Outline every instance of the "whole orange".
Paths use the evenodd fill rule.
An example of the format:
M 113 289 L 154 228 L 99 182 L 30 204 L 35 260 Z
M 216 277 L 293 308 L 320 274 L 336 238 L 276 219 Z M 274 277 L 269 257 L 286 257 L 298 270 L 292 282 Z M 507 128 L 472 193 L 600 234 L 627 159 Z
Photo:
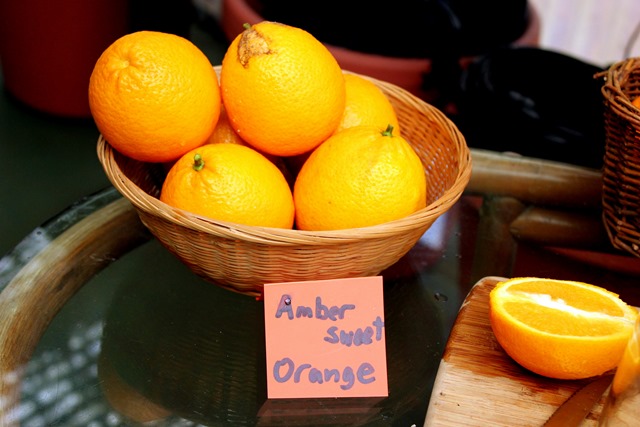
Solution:
M 232 143 L 242 145 L 248 145 L 238 134 L 233 128 L 230 122 L 223 104 L 221 106 L 219 117 L 211 135 L 210 135 L 206 143 Z
M 393 136 L 391 127 L 383 131 L 373 126 L 356 126 L 336 133 L 315 149 L 301 168 L 294 185 L 294 200 L 296 208 L 296 226 L 303 230 L 332 230 L 372 226 L 407 216 L 426 206 L 426 176 L 421 160 L 407 141 L 400 136 Z
M 325 46 L 309 33 L 299 28 L 278 23 L 265 21 L 250 27 L 236 37 L 229 46 L 222 61 L 220 83 L 223 101 L 232 125 L 244 141 L 263 152 L 281 156 L 292 156 L 312 150 L 333 133 L 341 119 L 345 103 L 345 84 L 341 69 L 333 56 Z
M 223 104 L 221 107 L 219 119 L 211 135 L 208 139 L 207 143 L 227 143 L 243 145 L 247 146 L 248 145 L 238 134 L 232 127 Z M 266 153 L 261 152 L 264 156 L 278 167 L 285 177 L 288 183 L 292 185 L 294 178 L 287 165 L 284 158 Z
M 400 129 L 395 109 L 389 100 L 379 87 L 376 86 L 373 82 L 355 74 L 344 74 L 345 81 L 346 97 L 345 109 L 340 123 L 336 131 L 337 132 L 345 128 L 361 125 L 373 125 L 384 131 L 390 123 L 394 128 L 394 133 L 400 136 Z
M 206 144 L 183 155 L 171 168 L 161 190 L 160 200 L 174 207 L 213 219 L 247 225 L 282 228 L 292 228 L 294 219 L 294 206 L 291 192 L 288 184 L 280 170 L 268 159 L 250 147 L 234 144 Z
M 92 115 L 99 130 L 108 142 L 122 154 L 138 160 L 152 162 L 164 162 L 173 161 L 188 151 L 206 142 L 218 119 L 221 99 L 218 81 L 214 70 L 207 57 L 192 43 L 186 39 L 175 35 L 152 31 L 141 31 L 126 35 L 118 39 L 105 50 L 95 64 L 89 83 L 89 101 Z

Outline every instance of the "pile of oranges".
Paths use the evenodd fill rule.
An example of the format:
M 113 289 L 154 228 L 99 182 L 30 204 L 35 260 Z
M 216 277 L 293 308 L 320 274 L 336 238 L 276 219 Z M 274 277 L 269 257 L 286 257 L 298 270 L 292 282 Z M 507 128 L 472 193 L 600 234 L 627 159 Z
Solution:
M 89 98 L 92 115 L 99 130 L 114 149 L 131 158 L 145 162 L 163 163 L 169 169 L 159 198 L 163 203 L 212 219 L 256 226 L 313 230 L 334 230 L 375 225 L 404 217 L 426 206 L 426 176 L 421 160 L 402 135 L 395 110 L 383 92 L 368 79 L 343 71 L 328 49 L 308 32 L 288 25 L 265 21 L 245 28 L 230 44 L 217 74 L 207 57 L 190 41 L 175 35 L 151 31 L 141 31 L 123 36 L 106 49 L 96 63 L 89 83 Z

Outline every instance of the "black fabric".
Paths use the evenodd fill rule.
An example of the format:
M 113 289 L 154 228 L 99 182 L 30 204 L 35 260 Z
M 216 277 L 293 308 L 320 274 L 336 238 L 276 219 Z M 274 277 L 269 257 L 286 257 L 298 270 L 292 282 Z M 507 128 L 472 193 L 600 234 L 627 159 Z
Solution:
M 604 135 L 603 102 L 600 90 L 602 82 L 594 77 L 602 68 L 560 53 L 543 49 L 522 47 L 498 49 L 482 56 L 463 71 L 457 103 L 458 113 L 454 120 L 465 137 L 469 146 L 500 151 L 513 151 L 523 155 L 597 168 L 602 167 L 604 151 Z
M 288 0 L 255 0 L 255 9 L 266 19 L 303 28 L 323 42 L 363 52 L 395 57 L 431 57 L 447 52 L 457 51 L 456 56 L 477 54 L 499 45 L 506 45 L 520 37 L 528 25 L 527 0 L 396 0 L 392 2 L 378 3 L 367 0 L 334 0 L 312 1 Z
M 197 15 L 196 8 L 190 0 L 172 0 L 164 1 L 142 0 L 129 0 L 130 16 L 130 32 L 145 30 L 152 31 L 158 31 L 175 34 L 184 37 L 188 38 L 191 24 L 195 21 Z

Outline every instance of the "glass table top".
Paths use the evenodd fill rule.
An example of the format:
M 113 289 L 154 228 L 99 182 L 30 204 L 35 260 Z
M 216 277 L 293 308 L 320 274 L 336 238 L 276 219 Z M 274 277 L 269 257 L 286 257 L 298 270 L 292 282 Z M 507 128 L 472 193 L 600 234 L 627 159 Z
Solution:
M 17 247 L 0 260 L 0 312 L 4 313 L 0 330 L 0 392 L 4 425 L 46 426 L 50 425 L 81 426 L 149 425 L 170 426 L 225 425 L 341 425 L 402 426 L 423 425 L 442 354 L 462 301 L 479 277 L 474 277 L 473 263 L 488 243 L 478 239 L 478 225 L 482 212 L 477 196 L 465 195 L 428 230 L 412 250 L 383 273 L 389 396 L 384 398 L 303 399 L 267 399 L 263 305 L 260 299 L 229 291 L 196 276 L 146 231 L 130 204 L 111 187 L 83 199 L 30 233 Z M 557 277 L 557 271 L 568 272 L 572 279 L 624 284 L 636 279 L 625 272 L 586 264 L 544 247 L 520 245 L 519 257 L 524 257 L 512 274 Z M 625 287 L 625 296 L 639 297 L 634 287 Z
M 16 302 L 24 291 L 33 295 L 26 304 L 14 304 L 16 310 L 26 310 L 14 323 L 23 325 L 26 318 L 37 317 L 42 325 L 26 327 L 35 336 L 19 340 L 34 346 L 31 356 L 23 343 L 12 343 L 9 336 L 3 345 L 22 345 L 15 356 L 14 370 L 7 370 L 9 362 L 4 364 L 4 395 L 14 394 L 17 403 L 7 417 L 27 425 L 134 425 L 158 419 L 159 425 L 314 425 L 320 416 L 323 425 L 418 425 L 424 420 L 429 394 L 446 340 L 464 291 L 459 287 L 456 225 L 448 216 L 438 220 L 410 253 L 383 274 L 387 344 L 389 394 L 388 398 L 312 399 L 267 401 L 263 306 L 260 300 L 220 288 L 196 276 L 148 234 L 128 205 L 112 188 L 86 198 L 32 232 L 0 263 L 0 278 L 4 296 Z M 103 210 L 108 210 L 107 222 L 86 223 Z M 96 227 L 100 236 L 85 235 Z M 95 241 L 100 238 L 109 240 L 104 246 Z M 84 223 L 85 230 L 73 230 Z

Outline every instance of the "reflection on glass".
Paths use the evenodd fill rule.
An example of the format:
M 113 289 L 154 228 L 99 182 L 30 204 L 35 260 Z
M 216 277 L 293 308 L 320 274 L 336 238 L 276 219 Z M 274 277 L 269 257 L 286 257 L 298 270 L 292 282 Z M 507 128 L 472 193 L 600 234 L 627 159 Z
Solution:
M 141 276 L 136 282 L 123 284 L 115 296 L 105 319 L 98 375 L 106 397 L 123 416 L 132 417 L 131 408 L 135 401 L 137 422 L 148 421 L 154 416 L 163 418 L 169 414 L 202 424 L 260 425 L 306 424 L 321 416 L 330 425 L 375 425 L 386 418 L 389 423 L 410 413 L 413 419 L 424 417 L 429 391 L 437 369 L 443 337 L 441 319 L 434 307 L 435 301 L 420 287 L 410 281 L 399 279 L 385 281 L 385 310 L 388 355 L 389 397 L 385 399 L 291 399 L 267 400 L 263 303 L 254 298 L 228 291 L 188 274 L 173 277 L 162 272 Z M 140 420 L 141 406 L 149 418 Z
M 112 188 L 80 202 L 36 230 L 0 261 L 0 289 L 5 300 L 27 291 L 38 304 L 28 305 L 24 316 L 11 315 L 24 333 L 11 330 L 5 336 L 22 346 L 5 358 L 0 375 L 0 422 L 32 426 L 62 425 L 69 426 L 127 425 L 182 426 L 215 425 L 318 425 L 357 425 L 384 426 L 422 424 L 444 345 L 464 293 L 459 289 L 460 257 L 456 255 L 461 240 L 451 216 L 456 210 L 440 218 L 440 224 L 429 230 L 409 253 L 383 273 L 388 366 L 389 397 L 382 399 L 266 399 L 266 389 L 263 304 L 254 298 L 234 293 L 198 278 L 149 235 Z M 67 254 L 73 268 L 58 271 L 42 260 L 42 253 Z M 115 233 L 95 238 L 91 232 L 103 230 L 86 224 L 104 223 Z M 37 282 L 16 281 L 25 271 L 40 273 Z M 104 207 L 107 212 L 90 221 Z M 30 324 L 38 321 L 43 329 Z

